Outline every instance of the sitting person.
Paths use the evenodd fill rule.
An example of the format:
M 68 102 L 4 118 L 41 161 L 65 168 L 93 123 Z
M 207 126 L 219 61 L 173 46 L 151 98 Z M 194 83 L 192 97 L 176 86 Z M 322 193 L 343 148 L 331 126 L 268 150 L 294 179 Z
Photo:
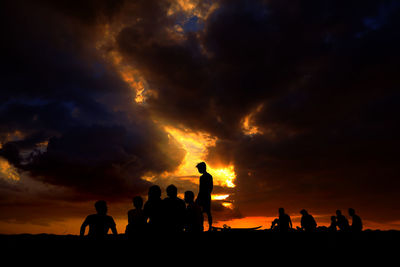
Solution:
M 337 232 L 337 227 L 336 216 L 331 216 L 331 223 L 329 227 L 328 228 L 327 227 L 328 231 L 333 232 Z
M 80 232 L 80 236 L 84 236 L 86 227 L 89 226 L 88 237 L 95 239 L 104 239 L 107 235 L 110 228 L 115 237 L 118 234 L 116 229 L 116 225 L 113 218 L 107 215 L 107 205 L 105 201 L 101 200 L 95 203 L 95 208 L 98 214 L 94 214 L 87 216 L 81 227 Z
M 343 215 L 342 214 L 340 210 L 337 210 L 336 213 L 336 219 L 337 225 L 340 231 L 349 231 L 350 229 L 349 223 L 346 217 Z
M 203 219 L 204 221 L 202 210 L 200 206 L 194 202 L 194 193 L 191 191 L 186 191 L 184 197 L 185 202 L 187 203 L 185 221 L 185 231 L 190 232 L 202 232 L 203 230 Z
M 304 209 L 299 212 L 302 214 L 301 223 L 301 229 L 307 232 L 311 232 L 316 231 L 317 224 L 313 216 L 310 214 Z
M 350 228 L 352 232 L 361 232 L 363 227 L 361 218 L 357 215 L 355 214 L 355 210 L 353 208 L 349 208 L 348 213 L 349 211 L 349 214 L 352 218 L 352 224 Z
M 148 195 L 148 199 L 144 206 L 144 214 L 148 220 L 148 225 L 147 225 L 151 233 L 152 232 L 161 232 L 163 225 L 163 202 L 161 198 L 161 189 L 158 185 L 154 185 L 149 188 Z
M 145 231 L 147 223 L 147 218 L 144 214 L 144 212 L 142 208 L 143 206 L 143 201 L 142 197 L 138 196 L 137 196 L 132 199 L 135 209 L 129 210 L 128 213 L 128 224 L 126 228 L 126 232 L 125 232 L 128 236 L 128 237 L 133 235 L 142 233 Z
M 173 185 L 169 185 L 167 188 L 167 198 L 163 199 L 164 229 L 165 231 L 170 233 L 177 232 L 182 232 L 184 227 L 184 223 L 186 207 L 185 202 L 181 199 L 177 197 L 177 188 Z

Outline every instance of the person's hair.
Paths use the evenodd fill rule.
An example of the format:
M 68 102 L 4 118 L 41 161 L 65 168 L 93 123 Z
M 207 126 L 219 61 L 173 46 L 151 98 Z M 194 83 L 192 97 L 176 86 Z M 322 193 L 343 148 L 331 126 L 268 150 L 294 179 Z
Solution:
M 195 166 L 199 169 L 206 170 L 206 163 L 205 162 L 201 162 L 199 163 Z
M 284 208 L 279 208 L 279 210 L 278 210 L 280 214 L 283 214 L 284 212 Z
M 342 215 L 341 210 L 336 210 L 336 214 L 341 215 L 341 213 Z
M 141 196 L 136 196 L 131 200 L 133 201 L 133 205 L 137 208 L 142 208 L 143 206 L 143 200 Z
M 102 200 L 100 200 L 96 202 L 94 206 L 95 206 L 96 211 L 99 213 L 105 214 L 107 211 L 107 206 L 106 201 Z
M 177 187 L 172 184 L 168 186 L 166 190 L 167 192 L 167 196 L 172 197 L 176 197 L 177 195 Z
M 150 187 L 148 193 L 148 198 L 151 199 L 157 199 L 161 197 L 161 189 L 158 185 L 154 185 Z
M 309 213 L 304 209 L 303 209 L 299 212 L 304 215 Z
M 194 199 L 194 193 L 191 191 L 186 191 L 185 194 L 185 201 L 188 202 L 192 202 Z
M 353 208 L 349 208 L 348 210 L 349 214 L 355 214 L 355 210 Z

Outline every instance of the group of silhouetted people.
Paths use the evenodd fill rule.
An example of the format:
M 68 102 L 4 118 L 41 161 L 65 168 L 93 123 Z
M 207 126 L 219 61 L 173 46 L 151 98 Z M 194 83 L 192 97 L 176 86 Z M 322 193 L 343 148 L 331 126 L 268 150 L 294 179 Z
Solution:
M 321 229 L 333 232 L 339 231 L 348 232 L 361 232 L 363 227 L 361 218 L 356 214 L 354 208 L 349 208 L 348 212 L 352 219 L 352 224 L 350 225 L 347 219 L 340 210 L 336 210 L 336 216 L 331 216 L 331 223 L 329 227 L 325 227 Z M 271 229 L 281 232 L 287 232 L 293 229 L 292 222 L 290 216 L 286 214 L 283 208 L 279 208 L 279 217 L 273 221 L 271 225 Z M 312 232 L 317 231 L 317 224 L 313 216 L 307 212 L 307 210 L 303 209 L 299 212 L 302 215 L 300 223 L 301 226 L 296 229 L 307 232 Z
M 178 197 L 177 187 L 171 184 L 166 188 L 167 197 L 161 200 L 161 189 L 158 185 L 154 185 L 149 188 L 148 195 L 148 199 L 145 204 L 141 196 L 135 196 L 132 200 L 134 209 L 128 211 L 128 224 L 125 232 L 128 238 L 139 234 L 148 233 L 173 233 L 186 232 L 197 233 L 203 231 L 203 212 L 207 214 L 210 231 L 212 228 L 211 203 L 211 194 L 213 187 L 213 178 L 206 170 L 206 164 L 202 162 L 196 165 L 197 169 L 201 173 L 199 187 L 199 192 L 196 200 L 193 191 L 186 191 L 183 200 Z M 105 237 L 111 228 L 114 235 L 117 235 L 116 225 L 112 217 L 107 215 L 107 206 L 105 201 L 101 200 L 95 203 L 96 214 L 90 215 L 86 218 L 81 227 L 80 235 L 84 236 L 86 227 L 89 226 L 89 231 L 88 236 L 94 238 L 101 238 Z

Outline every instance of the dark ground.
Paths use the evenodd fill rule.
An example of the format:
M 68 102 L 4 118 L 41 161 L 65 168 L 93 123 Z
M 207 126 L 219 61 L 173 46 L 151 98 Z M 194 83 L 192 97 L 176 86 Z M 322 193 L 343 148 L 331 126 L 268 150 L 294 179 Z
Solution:
M 138 237 L 134 240 L 128 240 L 122 235 L 101 241 L 90 240 L 71 235 L 63 236 L 42 234 L 38 235 L 0 235 L 1 253 L 3 259 L 10 258 L 14 263 L 25 262 L 49 263 L 53 265 L 66 264 L 115 265 L 120 263 L 124 265 L 134 265 L 139 262 L 152 266 L 163 264 L 187 266 L 192 265 L 232 265 L 239 266 L 243 264 L 247 266 L 258 265 L 292 264 L 320 266 L 329 265 L 354 265 L 359 266 L 373 262 L 382 267 L 386 262 L 398 267 L 400 231 L 365 231 L 359 234 L 322 232 L 314 233 L 294 232 L 283 235 L 279 233 L 262 230 L 248 232 L 206 232 L 199 235 L 182 234 L 177 236 L 155 235 Z

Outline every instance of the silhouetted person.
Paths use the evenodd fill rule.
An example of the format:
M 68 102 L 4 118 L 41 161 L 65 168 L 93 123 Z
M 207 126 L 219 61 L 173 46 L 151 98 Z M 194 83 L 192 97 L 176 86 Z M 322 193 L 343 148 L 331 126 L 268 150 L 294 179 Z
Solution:
M 179 232 L 183 231 L 185 216 L 186 207 L 185 202 L 181 199 L 177 197 L 177 188 L 173 185 L 169 185 L 167 188 L 167 197 L 163 200 L 164 216 L 164 229 L 168 232 Z
M 340 231 L 348 231 L 349 229 L 349 223 L 346 217 L 343 215 L 342 214 L 340 210 L 337 210 L 336 213 L 336 222 L 338 227 Z
M 211 204 L 211 195 L 213 188 L 213 178 L 206 170 L 206 164 L 205 162 L 201 162 L 196 165 L 198 172 L 202 174 L 200 177 L 199 188 L 199 192 L 196 201 L 197 204 L 202 207 L 202 212 L 207 214 L 208 221 L 209 227 L 209 231 L 213 230 L 212 229 L 212 225 Z
M 301 229 L 307 232 L 312 232 L 316 230 L 317 226 L 316 222 L 312 215 L 311 215 L 304 209 L 299 212 L 302 214 L 301 223 Z
M 331 216 L 331 223 L 329 227 L 328 226 L 328 231 L 333 232 L 337 232 L 337 225 L 336 216 Z
M 90 238 L 97 239 L 104 239 L 107 235 L 110 228 L 115 236 L 117 235 L 116 225 L 112 217 L 107 215 L 107 205 L 104 200 L 100 200 L 95 203 L 95 208 L 98 214 L 94 214 L 87 216 L 82 225 L 80 231 L 80 236 L 84 236 L 86 227 L 89 226 L 89 230 L 88 235 Z
M 136 209 L 129 210 L 128 213 L 128 224 L 126 228 L 126 233 L 130 238 L 132 235 L 139 234 L 143 234 L 146 229 L 147 222 L 147 218 L 144 213 L 143 209 L 143 201 L 142 197 L 138 196 L 135 196 L 132 201 L 135 208 Z
M 279 231 L 282 232 L 288 232 L 289 229 L 292 229 L 292 223 L 291 219 L 289 215 L 285 213 L 284 208 L 279 208 Z
M 350 228 L 352 232 L 361 232 L 363 227 L 361 218 L 357 215 L 355 214 L 355 210 L 353 208 L 349 208 L 348 213 L 349 211 L 349 214 L 352 218 L 352 224 Z
M 155 185 L 154 185 L 149 188 L 148 195 L 148 199 L 144 206 L 144 215 L 148 218 L 148 222 L 149 230 L 155 232 L 153 231 L 158 232 L 162 230 L 163 222 L 163 203 L 161 197 L 161 190 L 159 186 Z
M 187 204 L 186 210 L 185 221 L 185 230 L 188 232 L 202 232 L 203 230 L 203 219 L 204 221 L 202 210 L 200 206 L 194 202 L 194 193 L 191 191 L 186 191 L 185 194 L 184 199 Z

